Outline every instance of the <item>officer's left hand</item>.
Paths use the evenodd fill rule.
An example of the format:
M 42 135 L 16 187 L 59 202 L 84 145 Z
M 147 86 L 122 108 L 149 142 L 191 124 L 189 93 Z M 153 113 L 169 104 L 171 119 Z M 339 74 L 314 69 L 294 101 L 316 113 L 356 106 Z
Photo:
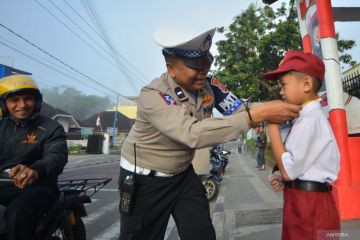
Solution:
M 267 121 L 270 123 L 274 123 L 281 124 L 286 121 L 290 119 L 293 119 L 299 116 L 299 111 L 303 108 L 299 105 L 290 104 L 279 100 L 273 100 L 275 101 L 271 101 L 256 105 L 250 109 L 252 117 L 252 119 L 256 122 Z
M 9 174 L 9 175 L 14 181 L 14 183 L 17 187 L 22 189 L 28 185 L 37 181 L 39 177 L 38 172 L 24 165 L 20 164 L 18 164 L 12 168 Z

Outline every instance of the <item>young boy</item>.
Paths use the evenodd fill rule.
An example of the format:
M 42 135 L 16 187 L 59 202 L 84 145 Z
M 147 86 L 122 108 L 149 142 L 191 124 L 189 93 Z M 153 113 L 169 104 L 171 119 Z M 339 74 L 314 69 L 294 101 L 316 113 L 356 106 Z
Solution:
M 269 124 L 268 129 L 275 158 L 284 182 L 278 177 L 274 176 L 269 177 L 272 187 L 278 191 L 284 189 L 283 227 L 282 232 L 282 240 L 295 240 L 299 239 L 314 240 L 328 232 L 339 231 L 340 225 L 337 209 L 331 193 L 331 188 L 330 184 L 336 180 L 340 164 L 340 157 L 336 142 L 330 125 L 321 108 L 317 93 L 321 86 L 324 78 L 325 67 L 321 59 L 313 54 L 289 50 L 276 70 L 264 74 L 264 78 L 270 80 L 279 80 L 281 85 L 281 94 L 285 102 L 302 105 L 299 117 L 293 120 L 293 124 L 284 143 L 282 141 L 278 124 Z

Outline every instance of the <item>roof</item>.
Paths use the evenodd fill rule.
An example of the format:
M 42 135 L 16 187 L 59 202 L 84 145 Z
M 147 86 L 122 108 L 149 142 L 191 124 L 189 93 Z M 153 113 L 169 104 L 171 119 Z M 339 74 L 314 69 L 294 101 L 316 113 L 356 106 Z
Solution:
M 58 114 L 67 115 L 71 116 L 72 115 L 60 109 L 53 107 L 50 105 L 44 102 L 42 102 L 41 112 L 40 112 L 41 114 L 50 118 L 52 118 Z
M 78 128 L 79 128 L 83 125 L 80 121 L 76 119 L 70 114 L 60 109 L 53 107 L 50 105 L 44 102 L 42 102 L 42 105 L 40 113 L 42 115 L 50 118 L 56 120 L 59 118 L 66 118 L 68 122 L 69 122 L 71 126 L 75 126 Z
M 17 69 L 13 68 L 13 67 L 2 64 L 0 64 L 0 78 L 7 76 L 16 74 L 31 75 L 31 73 L 27 72 Z
M 131 119 L 136 119 L 137 107 L 137 105 L 124 105 L 122 106 L 118 106 L 118 111 L 127 117 Z M 114 111 L 114 110 L 115 109 L 111 110 Z

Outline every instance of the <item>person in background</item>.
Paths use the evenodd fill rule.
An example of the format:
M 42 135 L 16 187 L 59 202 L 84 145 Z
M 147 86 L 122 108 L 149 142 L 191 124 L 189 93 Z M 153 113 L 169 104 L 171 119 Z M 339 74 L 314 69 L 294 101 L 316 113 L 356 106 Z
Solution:
M 266 133 L 264 129 L 263 122 L 259 124 L 259 125 L 256 129 L 257 133 L 256 134 L 256 155 L 257 165 L 256 167 L 260 170 L 265 170 L 265 151 L 267 142 L 267 138 Z
M 279 101 L 275 101 L 257 105 L 253 107 L 247 107 L 214 76 L 208 75 L 213 59 L 210 49 L 215 28 L 206 31 L 196 32 L 186 29 L 169 28 L 157 31 L 154 36 L 157 44 L 161 46 L 166 65 L 167 71 L 146 86 L 142 88 L 138 102 L 138 108 L 136 120 L 122 147 L 119 182 L 121 223 L 119 240 L 142 239 L 146 240 L 163 239 L 170 216 L 175 220 L 180 238 L 184 240 L 212 240 L 216 238 L 215 232 L 210 218 L 209 205 L 204 187 L 195 172 L 191 163 L 196 149 L 207 147 L 237 138 L 251 126 L 255 126 L 257 122 L 266 120 L 275 123 L 279 123 L 297 116 L 301 107 Z M 211 118 L 214 107 L 226 117 L 223 118 Z
M 68 159 L 67 152 L 67 145 L 64 130 L 62 126 L 54 120 L 50 119 L 39 114 L 41 108 L 42 96 L 37 85 L 31 77 L 23 75 L 13 75 L 0 79 L 0 100 L 2 116 L 0 123 L 0 165 L 2 169 L 9 169 L 9 175 L 13 183 L 0 182 L 0 204 L 7 207 L 6 214 L 6 240 L 35 240 L 35 234 L 37 222 L 43 215 L 47 211 L 53 206 L 58 197 L 58 193 L 57 184 L 58 176 L 62 171 Z
M 312 53 L 306 53 L 290 50 L 285 55 L 277 70 L 265 73 L 264 78 L 270 80 L 279 80 L 281 85 L 281 94 L 285 102 L 303 105 L 299 118 L 293 119 L 293 124 L 283 144 L 278 124 L 270 123 L 268 129 L 276 162 L 282 177 L 273 175 L 268 178 L 275 191 L 284 190 L 283 224 L 282 231 L 282 240 L 315 240 L 331 231 L 339 231 L 340 227 L 339 215 L 331 192 L 332 188 L 330 184 L 336 180 L 340 165 L 340 156 L 335 138 L 328 120 L 322 111 L 317 93 L 321 86 L 324 79 L 325 66 L 322 60 Z
M 239 138 L 238 141 L 238 153 L 241 154 L 242 153 L 242 149 L 244 141 L 242 138 Z

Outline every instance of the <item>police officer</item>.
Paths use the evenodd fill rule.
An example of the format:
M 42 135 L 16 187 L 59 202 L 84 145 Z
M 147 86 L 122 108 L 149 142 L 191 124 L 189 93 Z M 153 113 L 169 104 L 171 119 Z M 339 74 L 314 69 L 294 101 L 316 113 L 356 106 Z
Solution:
M 58 176 L 62 171 L 67 161 L 67 147 L 65 135 L 63 127 L 54 120 L 45 117 L 38 114 L 41 108 L 42 96 L 36 84 L 31 77 L 23 75 L 14 75 L 0 79 L 0 100 L 2 116 L 0 123 L 0 167 L 9 169 L 9 175 L 14 183 L 0 183 L 0 204 L 7 206 L 6 215 L 6 232 L 8 240 L 22 239 L 27 239 L 31 240 L 36 239 L 35 235 L 36 225 L 41 216 L 53 206 L 58 196 L 57 182 Z
M 173 28 L 158 30 L 154 36 L 156 42 L 163 48 L 162 52 L 165 58 L 167 71 L 141 90 L 139 101 L 136 121 L 123 145 L 121 152 L 119 185 L 120 193 L 121 229 L 120 239 L 163 239 L 170 215 L 174 218 L 181 239 L 211 240 L 216 238 L 214 229 L 210 217 L 209 206 L 204 189 L 191 164 L 195 150 L 240 137 L 240 132 L 247 130 L 249 126 L 261 121 L 280 122 L 298 116 L 299 107 L 278 101 L 271 102 L 256 106 L 246 111 L 243 103 L 214 77 L 207 75 L 213 60 L 210 50 L 215 28 L 201 33 L 184 30 L 178 30 Z M 217 108 L 226 117 L 222 118 L 211 118 L 213 107 Z

